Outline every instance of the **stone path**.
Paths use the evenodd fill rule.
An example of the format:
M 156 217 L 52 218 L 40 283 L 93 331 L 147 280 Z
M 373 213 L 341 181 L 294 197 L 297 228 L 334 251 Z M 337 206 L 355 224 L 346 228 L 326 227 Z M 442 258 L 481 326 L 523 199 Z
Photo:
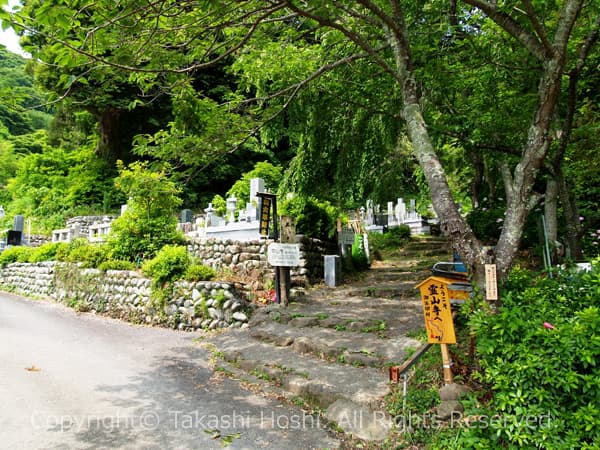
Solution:
M 388 366 L 401 364 L 421 343 L 413 337 L 423 329 L 422 305 L 415 285 L 430 275 L 429 269 L 435 261 L 448 261 L 451 256 L 449 247 L 445 241 L 433 238 L 415 238 L 392 259 L 374 262 L 371 269 L 356 279 L 334 288 L 323 286 L 310 289 L 285 308 L 274 305 L 259 308 L 254 314 L 247 329 L 230 331 L 210 337 L 207 342 L 222 359 L 218 363 L 223 370 L 266 391 L 277 389 L 277 393 L 293 401 L 300 400 L 320 409 L 325 418 L 335 423 L 343 431 L 365 440 L 382 440 L 389 434 L 391 421 L 386 415 L 383 401 L 390 388 Z

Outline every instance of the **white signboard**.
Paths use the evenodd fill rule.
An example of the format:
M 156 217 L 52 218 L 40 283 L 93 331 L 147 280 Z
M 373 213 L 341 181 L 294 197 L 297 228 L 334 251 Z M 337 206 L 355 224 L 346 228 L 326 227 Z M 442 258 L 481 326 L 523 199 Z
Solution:
M 299 265 L 300 254 L 299 245 L 295 244 L 271 243 L 268 247 L 267 255 L 269 264 L 278 267 L 293 267 Z

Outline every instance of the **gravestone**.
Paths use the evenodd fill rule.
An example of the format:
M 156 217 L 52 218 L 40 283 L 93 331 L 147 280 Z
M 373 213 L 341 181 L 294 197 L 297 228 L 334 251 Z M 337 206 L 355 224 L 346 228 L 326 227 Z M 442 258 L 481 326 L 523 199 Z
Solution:
M 206 214 L 206 223 L 205 221 L 206 226 L 212 226 L 216 225 L 212 222 L 215 222 L 216 215 L 215 214 L 216 209 L 212 207 L 212 203 L 209 203 L 208 207 L 204 209 L 204 210 Z
M 193 215 L 192 210 L 188 209 L 183 209 L 181 212 L 181 223 L 191 223 L 193 220 Z
M 22 241 L 22 231 L 12 230 L 8 230 L 7 235 L 7 245 L 16 246 L 21 245 Z
M 394 206 L 393 202 L 387 202 L 387 212 L 388 220 L 387 224 L 389 225 L 393 223 L 394 223 Z
M 250 203 L 257 206 L 255 212 L 255 220 L 260 220 L 260 208 L 257 207 L 260 205 L 260 201 L 257 195 L 258 192 L 265 192 L 265 184 L 264 179 L 258 178 L 254 178 L 250 180 Z
M 24 216 L 22 215 L 17 215 L 14 217 L 13 226 L 13 230 L 16 231 L 23 232 L 24 226 Z

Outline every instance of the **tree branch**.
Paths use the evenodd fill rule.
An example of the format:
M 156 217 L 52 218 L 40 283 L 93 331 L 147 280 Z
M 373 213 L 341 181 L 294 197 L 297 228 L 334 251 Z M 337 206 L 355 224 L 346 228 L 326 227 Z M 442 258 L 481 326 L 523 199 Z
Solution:
M 549 40 L 545 30 L 539 20 L 536 12 L 530 0 L 522 0 L 522 4 L 524 5 L 526 11 L 527 17 L 528 17 L 546 52 L 546 57 L 551 57 L 553 53 L 552 43 Z
M 32 27 L 25 25 L 24 20 L 17 21 L 15 18 L 20 17 L 15 14 L 11 14 L 11 23 L 34 35 L 39 35 L 53 42 L 58 43 L 67 48 L 92 60 L 117 69 L 133 72 L 144 73 L 169 73 L 180 74 L 187 73 L 211 67 L 217 64 L 246 45 L 255 33 L 263 21 L 284 7 L 284 3 L 279 3 L 271 8 L 267 8 L 257 11 L 253 11 L 253 13 L 261 13 L 252 23 L 249 28 L 236 44 L 228 48 L 223 53 L 204 63 L 194 63 L 181 68 L 168 68 L 164 67 L 156 69 L 148 68 L 143 68 L 115 62 L 72 44 L 66 40 L 54 35 L 50 35 Z
M 367 54 L 373 58 L 376 63 L 380 66 L 395 80 L 400 81 L 396 73 L 393 69 L 378 53 L 376 49 L 366 42 L 356 33 L 343 26 L 339 23 L 329 17 L 325 17 L 314 14 L 308 10 L 304 10 L 294 5 L 290 0 L 284 1 L 286 6 L 300 15 L 314 20 L 323 26 L 326 27 L 338 30 L 359 47 L 364 50 Z
M 502 28 L 521 43 L 529 51 L 538 59 L 543 61 L 547 57 L 545 48 L 534 36 L 529 33 L 516 21 L 507 14 L 498 10 L 495 2 L 490 2 L 483 0 L 463 0 L 463 2 L 480 9 L 483 12 Z
M 573 125 L 577 102 L 577 86 L 581 71 L 584 67 L 591 49 L 599 39 L 600 33 L 600 14 L 596 19 L 588 35 L 579 50 L 578 58 L 575 66 L 569 74 L 569 80 L 567 104 L 567 112 L 562 131 L 560 135 L 558 148 L 552 164 L 554 168 L 559 166 L 565 154 L 571 134 Z

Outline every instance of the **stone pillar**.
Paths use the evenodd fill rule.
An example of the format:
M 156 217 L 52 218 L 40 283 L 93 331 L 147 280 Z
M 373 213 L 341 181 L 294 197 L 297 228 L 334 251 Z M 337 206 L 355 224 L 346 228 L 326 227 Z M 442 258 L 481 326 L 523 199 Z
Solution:
M 251 222 L 256 221 L 258 214 L 258 208 L 255 206 L 250 202 L 249 201 L 246 205 L 246 214 L 245 212 L 246 220 L 247 222 Z
M 337 255 L 324 255 L 324 278 L 326 286 L 334 287 L 340 284 L 341 278 L 341 258 Z
M 15 215 L 14 219 L 13 220 L 13 230 L 23 232 L 24 226 L 24 216 L 22 215 Z
M 414 199 L 410 199 L 410 208 L 409 213 L 411 217 L 412 218 L 416 218 L 416 200 Z
M 398 198 L 398 220 L 399 224 L 403 224 L 406 219 L 406 206 L 402 198 Z
M 367 212 L 366 222 L 367 226 L 373 225 L 374 223 L 374 213 L 373 204 L 372 200 L 367 200 L 367 207 L 366 214 Z
M 392 225 L 394 222 L 394 206 L 393 202 L 387 202 L 387 210 L 388 222 L 388 226 Z

